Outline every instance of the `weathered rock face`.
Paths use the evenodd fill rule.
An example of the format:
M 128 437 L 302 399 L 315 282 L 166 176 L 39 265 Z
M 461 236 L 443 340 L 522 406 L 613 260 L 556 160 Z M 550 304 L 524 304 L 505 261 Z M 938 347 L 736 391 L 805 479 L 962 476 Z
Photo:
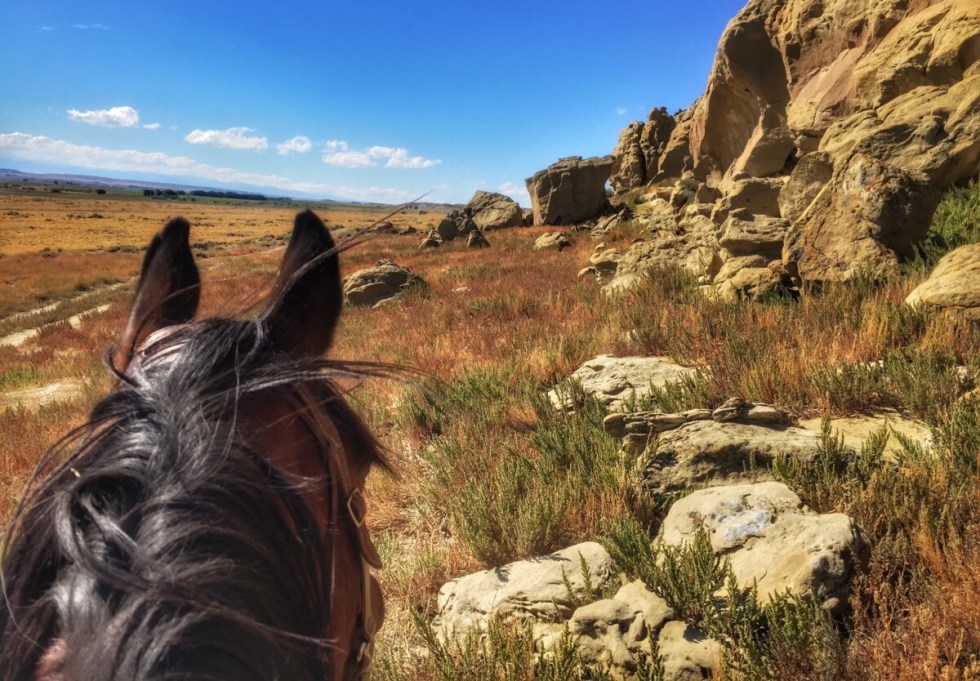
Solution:
M 570 225 L 596 217 L 608 204 L 605 188 L 614 161 L 612 155 L 600 158 L 583 159 L 579 157 L 565 158 L 528 178 L 526 184 L 531 197 L 535 224 Z
M 880 277 L 892 272 L 901 257 L 912 257 L 914 244 L 924 238 L 940 195 L 924 174 L 911 172 L 886 164 L 871 156 L 858 153 L 845 162 L 838 162 L 828 188 L 822 191 L 791 227 L 783 246 L 783 262 L 805 280 L 846 280 L 859 273 Z
M 676 120 L 667 143 L 659 152 L 659 172 L 651 178 L 640 142 L 643 128 L 638 122 L 623 131 L 615 154 L 618 162 L 616 189 L 683 176 L 685 170 L 725 193 L 712 215 L 719 226 L 737 206 L 738 183 L 747 177 L 790 179 L 767 209 L 750 212 L 789 220 L 791 227 L 782 258 L 786 271 L 805 280 L 836 280 L 887 273 L 923 235 L 936 204 L 937 192 L 955 182 L 980 174 L 980 11 L 975 0 L 881 0 L 872 4 L 850 0 L 750 0 L 724 31 L 704 95 Z M 761 269 L 751 275 L 761 280 Z
M 714 551 L 727 557 L 741 586 L 757 585 L 760 602 L 765 603 L 770 597 L 787 591 L 816 598 L 829 612 L 840 613 L 846 609 L 852 578 L 869 557 L 868 543 L 862 531 L 850 517 L 838 513 L 821 515 L 807 509 L 796 494 L 780 482 L 761 483 L 709 488 L 697 491 L 674 503 L 663 522 L 659 536 L 667 545 L 677 545 L 690 541 L 701 527 L 707 531 Z
M 523 226 L 523 214 L 519 205 L 511 198 L 502 194 L 478 190 L 463 209 L 462 213 L 471 219 L 479 230 L 491 230 Z
M 911 305 L 926 305 L 953 310 L 973 319 L 980 319 L 980 244 L 968 244 L 960 247 L 943 257 L 927 280 L 914 289 L 908 296 L 905 302 Z
M 354 306 L 376 306 L 398 296 L 413 287 L 424 286 L 424 282 L 419 276 L 389 260 L 380 260 L 375 267 L 358 271 L 345 278 L 343 284 L 345 303 Z

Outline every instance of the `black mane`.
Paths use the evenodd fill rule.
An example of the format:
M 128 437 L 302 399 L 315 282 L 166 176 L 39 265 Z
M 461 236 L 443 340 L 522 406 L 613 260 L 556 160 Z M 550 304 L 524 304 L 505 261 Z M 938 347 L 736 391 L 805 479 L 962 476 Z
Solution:
M 327 398 L 322 406 L 365 462 L 385 466 L 379 445 L 343 398 L 331 376 L 372 373 L 371 366 L 298 359 L 276 352 L 261 321 L 208 320 L 179 326 L 148 348 L 148 359 L 124 376 L 121 384 L 94 408 L 90 420 L 47 454 L 34 477 L 40 481 L 24 496 L 2 545 L 3 592 L 0 607 L 0 681 L 33 681 L 42 653 L 59 637 L 72 652 L 63 677 L 71 681 L 221 679 L 302 681 L 329 678 L 324 658 L 331 641 L 321 638 L 329 599 L 330 548 L 319 539 L 314 518 L 300 495 L 240 433 L 235 420 L 240 398 L 314 382 Z

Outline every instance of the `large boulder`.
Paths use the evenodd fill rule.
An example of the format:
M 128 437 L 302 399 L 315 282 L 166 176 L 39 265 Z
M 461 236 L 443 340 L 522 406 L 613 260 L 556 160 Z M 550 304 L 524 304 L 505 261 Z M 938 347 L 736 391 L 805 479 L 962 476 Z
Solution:
M 792 226 L 784 242 L 782 261 L 802 279 L 812 281 L 847 280 L 857 275 L 878 278 L 891 273 L 902 258 L 914 255 L 913 246 L 925 236 L 940 195 L 935 186 L 923 173 L 907 171 L 879 160 L 871 155 L 857 152 L 845 162 L 838 162 L 828 188 L 822 191 Z
M 440 589 L 437 600 L 437 626 L 448 635 L 459 636 L 476 627 L 484 627 L 492 616 L 512 621 L 555 621 L 568 619 L 577 606 L 576 601 L 585 597 L 588 601 L 595 595 L 586 593 L 586 581 L 595 589 L 600 589 L 614 577 L 614 564 L 607 551 L 596 542 L 584 542 L 549 555 L 517 562 L 468 575 L 448 582 Z M 583 564 L 588 571 L 588 577 L 583 574 Z
M 518 227 L 523 226 L 523 214 L 518 203 L 508 196 L 502 194 L 477 190 L 461 212 L 471 219 L 479 230 L 493 230 L 511 227 Z
M 761 604 L 768 602 L 769 598 L 786 592 L 814 598 L 832 613 L 846 612 L 852 579 L 869 557 L 868 542 L 863 532 L 851 518 L 841 513 L 818 514 L 805 507 L 798 496 L 781 482 L 761 482 L 753 484 L 713 487 L 693 492 L 672 505 L 660 529 L 660 539 L 667 545 L 679 545 L 690 542 L 701 529 L 707 531 L 714 553 L 726 556 L 741 587 L 756 585 Z
M 939 262 L 927 280 L 915 288 L 907 297 L 905 302 L 911 305 L 923 305 L 960 312 L 969 318 L 980 319 L 980 244 L 969 244 L 960 247 L 944 256 Z
M 413 287 L 424 286 L 424 281 L 417 275 L 406 268 L 400 266 L 389 260 L 380 260 L 375 267 L 357 271 L 345 278 L 343 284 L 344 297 L 347 304 L 357 307 L 373 307 L 399 296 Z
M 605 187 L 614 162 L 612 155 L 600 158 L 571 157 L 562 159 L 525 180 L 531 199 L 535 225 L 569 225 L 579 223 L 598 216 L 608 205 Z

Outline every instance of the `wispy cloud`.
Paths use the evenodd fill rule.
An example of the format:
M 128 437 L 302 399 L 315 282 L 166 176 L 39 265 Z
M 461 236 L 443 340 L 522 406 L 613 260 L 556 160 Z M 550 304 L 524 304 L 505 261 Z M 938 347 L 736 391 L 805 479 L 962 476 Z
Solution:
M 46 137 L 16 132 L 0 134 L 0 156 L 90 169 L 157 174 L 166 176 L 191 178 L 228 184 L 245 185 L 319 196 L 332 195 L 355 200 L 397 202 L 412 199 L 417 193 L 397 188 L 372 186 L 360 188 L 319 183 L 296 181 L 280 175 L 252 173 L 200 163 L 186 156 L 175 156 L 160 152 L 145 152 L 134 150 L 114 150 L 57 140 Z
M 310 139 L 304 136 L 296 136 L 276 146 L 278 154 L 285 156 L 291 153 L 307 153 L 312 147 L 312 143 Z
M 325 163 L 350 168 L 375 167 L 383 163 L 384 167 L 393 168 L 415 169 L 428 168 L 440 163 L 439 159 L 427 159 L 421 156 L 409 156 L 408 149 L 400 147 L 396 148 L 377 145 L 368 148 L 362 151 L 349 149 L 347 142 L 342 140 L 331 140 L 326 143 L 322 159 Z
M 205 130 L 195 129 L 187 135 L 184 140 L 192 144 L 200 144 L 229 149 L 261 151 L 269 147 L 267 138 L 251 135 L 254 130 L 247 127 L 233 127 L 225 130 Z
M 145 129 L 152 130 L 156 130 L 160 128 L 162 124 L 158 123 L 151 123 L 149 124 L 144 124 L 142 127 Z
M 627 109 L 623 107 L 620 107 L 616 109 L 616 113 L 619 115 L 624 115 L 627 113 Z
M 82 111 L 70 108 L 67 112 L 69 119 L 100 127 L 135 127 L 139 122 L 139 112 L 130 106 L 117 106 L 109 109 Z
M 50 32 L 54 31 L 54 28 L 48 25 L 39 25 L 35 27 L 35 31 L 38 32 Z
M 72 25 L 72 28 L 79 30 L 100 30 L 105 31 L 109 30 L 108 26 L 100 23 L 91 23 L 89 24 L 77 23 Z
M 498 187 L 498 191 L 503 194 L 510 196 L 520 202 L 521 200 L 528 201 L 531 199 L 528 191 L 524 185 L 510 182 L 505 182 Z

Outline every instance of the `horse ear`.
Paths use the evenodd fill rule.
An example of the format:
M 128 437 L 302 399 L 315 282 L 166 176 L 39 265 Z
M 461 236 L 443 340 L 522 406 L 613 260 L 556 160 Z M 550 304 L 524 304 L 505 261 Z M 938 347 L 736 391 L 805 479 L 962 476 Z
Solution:
M 339 263 L 333 240 L 323 223 L 312 211 L 306 210 L 296 216 L 293 230 L 268 307 L 262 316 L 265 327 L 270 336 L 273 347 L 282 352 L 296 356 L 321 356 L 329 347 L 342 309 L 343 297 Z
M 192 319 L 196 313 L 200 297 L 200 276 L 189 245 L 189 223 L 181 217 L 170 221 L 161 232 L 153 238 L 144 259 L 132 309 L 123 337 L 115 358 L 117 368 L 124 369 L 137 346 L 151 333 L 165 327 L 186 322 Z

